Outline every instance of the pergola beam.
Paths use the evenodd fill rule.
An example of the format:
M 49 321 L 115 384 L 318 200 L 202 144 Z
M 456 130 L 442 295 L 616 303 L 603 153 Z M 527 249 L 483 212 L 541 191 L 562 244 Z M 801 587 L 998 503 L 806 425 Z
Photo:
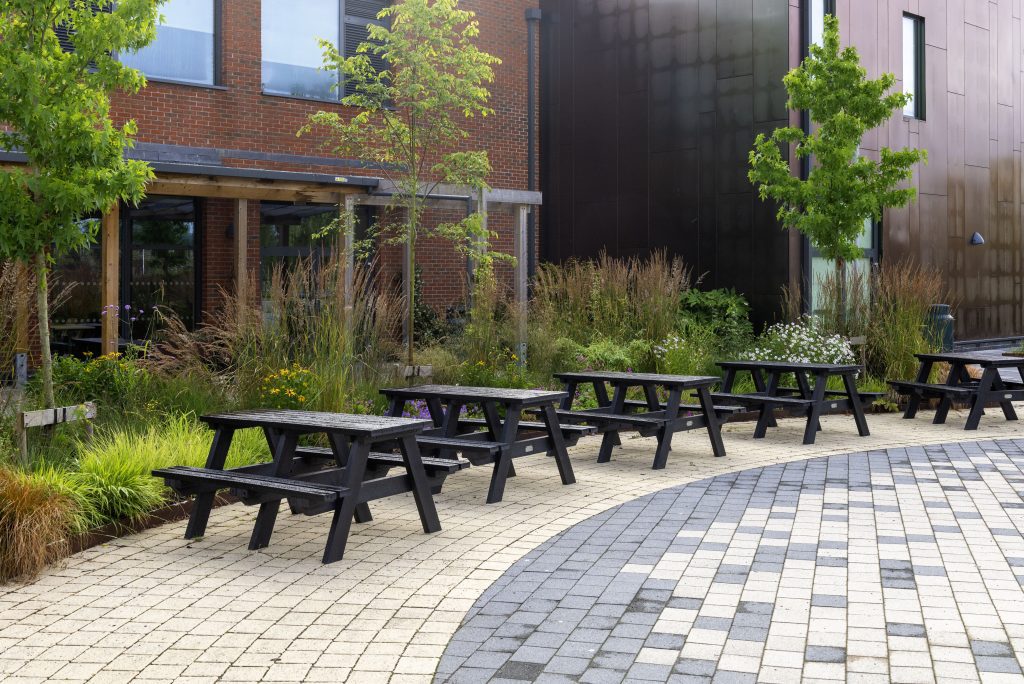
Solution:
M 120 311 L 119 293 L 120 285 L 120 207 L 116 202 L 103 214 L 101 222 L 101 310 L 102 314 L 101 333 L 101 354 L 107 355 L 118 351 Z

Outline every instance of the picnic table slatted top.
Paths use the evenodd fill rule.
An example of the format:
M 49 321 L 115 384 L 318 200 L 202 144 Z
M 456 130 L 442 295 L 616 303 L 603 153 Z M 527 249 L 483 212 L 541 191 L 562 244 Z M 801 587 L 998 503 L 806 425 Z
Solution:
M 556 402 L 568 396 L 565 392 L 553 391 L 446 385 L 421 385 L 411 387 L 382 389 L 381 393 L 389 397 L 415 399 L 431 396 L 456 400 L 468 403 L 474 402 L 491 401 L 528 406 Z
M 789 372 L 798 371 L 844 373 L 862 371 L 862 366 L 855 364 L 840 364 L 812 363 L 781 361 L 738 360 L 717 362 L 717 364 L 724 369 L 745 370 L 751 370 L 756 369 L 760 370 Z
M 255 409 L 233 412 L 205 415 L 200 420 L 212 426 L 230 426 L 239 428 L 252 427 L 266 427 L 310 432 L 329 431 L 336 431 L 355 436 L 375 438 L 396 435 L 405 435 L 433 427 L 432 422 L 428 420 L 368 415 L 355 415 L 307 411 L 264 409 Z
M 987 367 L 1007 368 L 1024 366 L 1024 357 L 1008 356 L 1001 350 L 978 350 L 967 352 L 930 353 L 915 354 L 917 358 L 922 361 L 934 362 L 957 363 Z
M 565 382 L 569 381 L 580 382 L 606 381 L 613 382 L 627 382 L 639 385 L 684 385 L 690 387 L 708 386 L 719 382 L 721 378 L 708 376 L 688 376 L 664 374 L 603 371 L 593 371 L 589 372 L 577 372 L 555 373 L 554 377 Z

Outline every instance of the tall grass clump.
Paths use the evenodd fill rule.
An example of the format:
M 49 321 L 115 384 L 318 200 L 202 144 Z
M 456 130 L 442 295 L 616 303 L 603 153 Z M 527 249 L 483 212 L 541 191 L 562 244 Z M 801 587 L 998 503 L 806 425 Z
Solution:
M 204 466 L 212 438 L 212 432 L 197 422 L 191 414 L 183 414 L 138 430 L 120 428 L 101 432 L 91 441 L 78 445 L 79 457 L 71 477 L 93 505 L 90 527 L 96 527 L 113 522 L 137 520 L 165 504 L 170 496 L 162 481 L 151 475 L 152 470 L 177 465 L 199 467 Z M 269 459 L 269 451 L 263 434 L 256 430 L 240 430 L 234 434 L 226 465 L 229 468 L 261 462 Z
M 529 344 L 531 365 L 543 373 L 583 366 L 595 368 L 646 370 L 655 367 L 654 346 L 677 332 L 680 321 L 680 298 L 694 283 L 691 269 L 678 257 L 670 257 L 662 250 L 644 258 L 616 259 L 603 252 L 596 260 L 571 260 L 563 264 L 544 264 L 539 267 L 529 313 Z
M 0 583 L 14 578 L 32 578 L 48 564 L 67 555 L 69 549 L 68 538 L 75 525 L 76 512 L 74 500 L 50 486 L 45 480 L 19 470 L 0 467 Z
M 919 363 L 913 354 L 938 351 L 936 344 L 927 337 L 925 325 L 930 306 L 939 303 L 953 304 L 940 272 L 908 260 L 902 260 L 895 263 L 883 265 L 872 277 L 872 298 L 870 315 L 867 327 L 867 360 L 869 372 L 879 378 L 892 379 L 908 379 L 913 377 Z
M 172 315 L 167 313 L 162 338 L 150 353 L 154 366 L 168 373 L 190 373 L 230 387 L 241 405 L 259 405 L 265 379 L 283 369 L 297 366 L 311 371 L 314 387 L 306 406 L 314 410 L 347 411 L 366 409 L 362 396 L 366 396 L 370 387 L 387 383 L 387 362 L 398 358 L 402 300 L 394 289 L 379 285 L 373 265 L 360 264 L 348 275 L 344 258 L 315 259 L 311 257 L 275 265 L 263 295 L 262 309 L 238 300 L 234 294 L 224 293 L 225 306 L 197 331 L 190 331 Z
M 539 267 L 535 284 L 531 315 L 553 328 L 561 336 L 586 344 L 598 336 L 620 339 L 633 339 L 637 337 L 653 340 L 663 339 L 674 330 L 678 317 L 680 296 L 693 285 L 692 271 L 679 257 L 669 258 L 665 251 L 658 251 L 646 258 L 616 259 L 603 252 L 596 260 L 572 260 L 562 265 L 544 264 Z

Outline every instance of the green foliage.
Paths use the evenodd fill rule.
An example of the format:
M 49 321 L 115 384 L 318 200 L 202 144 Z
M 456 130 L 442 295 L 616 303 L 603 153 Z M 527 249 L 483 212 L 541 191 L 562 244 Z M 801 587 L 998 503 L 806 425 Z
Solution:
M 582 345 L 569 338 L 562 338 L 556 343 L 558 363 L 562 370 L 598 370 L 632 372 L 643 372 L 653 369 L 654 346 L 647 340 L 637 339 L 624 343 L 608 338 L 600 338 L 587 345 Z
M 48 482 L 30 473 L 0 466 L 0 583 L 19 577 L 31 578 L 44 568 L 46 564 L 62 557 L 68 553 L 67 536 L 74 526 L 76 516 L 74 501 L 49 486 Z
M 0 101 L 0 150 L 24 152 L 28 164 L 0 168 L 0 258 L 34 264 L 37 276 L 44 393 L 47 406 L 54 402 L 50 364 L 47 289 L 48 259 L 88 246 L 96 238 L 88 224 L 79 223 L 83 215 L 104 210 L 118 201 L 138 202 L 153 174 L 147 163 L 124 158 L 137 128 L 132 120 L 116 127 L 111 120 L 109 96 L 113 91 L 138 92 L 145 78 L 116 59 L 116 54 L 140 49 L 154 39 L 158 0 L 9 0 L 0 5 L 0 70 L 4 85 Z M 55 29 L 60 26 L 67 30 L 75 47 L 70 53 L 62 49 Z
M 432 306 L 426 303 L 422 295 L 423 290 L 422 273 L 422 267 L 415 265 L 413 328 L 415 336 L 415 341 L 419 344 L 429 344 L 443 339 L 448 335 L 449 331 L 445 321 Z
M 114 354 L 85 359 L 69 356 L 54 357 L 54 377 L 57 388 L 56 397 L 61 405 L 74 405 L 90 401 L 98 403 L 100 420 L 104 422 L 131 423 L 148 423 L 153 415 L 166 415 L 180 413 L 202 414 L 211 410 L 223 408 L 229 401 L 220 385 L 210 382 L 208 377 L 195 378 L 186 373 L 176 375 L 162 374 L 154 371 L 140 350 L 123 354 Z M 29 393 L 36 404 L 40 404 L 41 380 L 37 375 L 30 384 Z
M 683 338 L 694 337 L 692 352 L 715 353 L 722 358 L 733 355 L 748 346 L 754 336 L 752 324 L 749 317 L 750 307 L 744 296 L 731 289 L 720 289 L 705 291 L 690 288 L 681 295 L 681 333 Z M 710 367 L 703 363 L 694 363 L 691 367 Z
M 716 332 L 714 324 L 692 322 L 681 325 L 681 332 L 671 335 L 654 348 L 658 372 L 681 375 L 719 375 L 719 370 L 714 363 L 729 355 L 720 353 L 722 340 Z
M 810 56 L 784 77 L 789 109 L 808 110 L 815 129 L 810 135 L 795 127 L 777 128 L 770 137 L 759 134 L 749 155 L 749 180 L 757 187 L 761 198 L 778 201 L 778 219 L 784 227 L 801 230 L 826 259 L 842 261 L 858 258 L 862 252 L 856 243 L 869 216 L 880 221 L 884 207 L 905 207 L 915 196 L 915 189 L 902 185 L 911 178 L 913 165 L 927 158 L 927 152 L 913 149 L 892 150 L 882 147 L 879 162 L 858 154 L 863 134 L 885 123 L 910 100 L 911 95 L 889 92 L 896 80 L 889 72 L 874 80 L 868 79 L 855 47 L 840 49 L 838 20 L 826 15 L 823 44 L 810 46 Z M 782 151 L 794 144 L 797 158 L 814 160 L 807 181 L 793 176 L 789 161 Z
M 515 353 L 508 348 L 488 361 L 481 360 L 474 362 L 468 360 L 459 365 L 456 376 L 456 383 L 469 386 L 529 388 L 532 384 L 526 370 Z
M 284 409 L 303 409 L 312 404 L 313 394 L 315 390 L 316 378 L 311 370 L 303 367 L 296 363 L 290 367 L 280 369 L 264 377 L 260 389 L 261 406 L 269 408 Z
M 452 241 L 458 250 L 487 261 L 494 253 L 477 249 L 491 238 L 479 214 L 429 229 L 420 223 L 429 196 L 442 182 L 483 190 L 491 166 L 486 152 L 461 149 L 470 135 L 461 127 L 467 119 L 492 115 L 487 85 L 495 79 L 492 67 L 501 61 L 475 47 L 480 28 L 473 12 L 460 9 L 458 0 L 401 0 L 382 9 L 378 17 L 384 25 L 369 24 L 369 41 L 359 45 L 355 55 L 347 57 L 328 41 L 321 41 L 326 69 L 340 71 L 352 93 L 342 99 L 344 104 L 359 108 L 359 112 L 317 111 L 299 134 L 318 128 L 326 129 L 334 151 L 340 156 L 374 161 L 396 188 L 395 206 L 405 210 L 404 222 L 394 240 L 408 245 L 407 268 L 413 269 L 417 239 L 434 235 Z M 407 322 L 414 331 L 415 294 L 408 286 Z M 413 363 L 413 335 L 409 335 L 408 362 Z M 388 68 L 378 71 L 371 58 L 381 59 Z

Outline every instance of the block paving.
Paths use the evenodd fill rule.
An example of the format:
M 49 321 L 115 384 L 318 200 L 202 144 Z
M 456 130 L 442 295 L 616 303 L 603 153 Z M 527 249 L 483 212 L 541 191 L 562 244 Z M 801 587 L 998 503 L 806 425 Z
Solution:
M 373 503 L 374 521 L 354 527 L 344 561 L 325 566 L 319 562 L 330 517 L 281 516 L 269 548 L 254 553 L 246 548 L 256 510 L 238 505 L 215 509 L 203 540 L 184 541 L 184 522 L 169 524 L 81 552 L 31 582 L 0 586 L 0 680 L 16 682 L 69 681 L 283 681 L 426 682 L 436 679 L 463 680 L 468 667 L 492 671 L 496 679 L 546 681 L 673 677 L 813 679 L 934 676 L 938 674 L 984 681 L 1022 681 L 1018 657 L 1024 650 L 1020 588 L 1022 515 L 1014 507 L 1024 430 L 990 413 L 976 433 L 961 430 L 966 413 L 954 411 L 947 426 L 931 426 L 926 413 L 909 422 L 896 415 L 869 415 L 872 437 L 859 438 L 849 416 L 824 417 L 816 445 L 802 446 L 802 420 L 785 420 L 763 440 L 752 440 L 752 422 L 724 427 L 728 457 L 714 459 L 705 434 L 677 434 L 666 470 L 650 470 L 654 439 L 625 438 L 609 464 L 595 463 L 599 441 L 587 438 L 571 451 L 578 484 L 561 486 L 553 462 L 542 454 L 518 460 L 503 503 L 484 505 L 489 468 L 473 468 L 450 477 L 436 498 L 443 531 L 424 536 L 410 495 Z M 562 553 L 578 539 L 585 540 L 594 561 Z M 567 633 L 538 628 L 552 616 L 574 626 Z M 526 581 L 553 582 L 535 599 L 524 595 Z M 511 633 L 477 640 L 475 629 L 498 631 L 498 619 Z M 546 574 L 525 570 L 548 552 Z M 599 601 L 598 584 L 607 580 L 610 602 Z

